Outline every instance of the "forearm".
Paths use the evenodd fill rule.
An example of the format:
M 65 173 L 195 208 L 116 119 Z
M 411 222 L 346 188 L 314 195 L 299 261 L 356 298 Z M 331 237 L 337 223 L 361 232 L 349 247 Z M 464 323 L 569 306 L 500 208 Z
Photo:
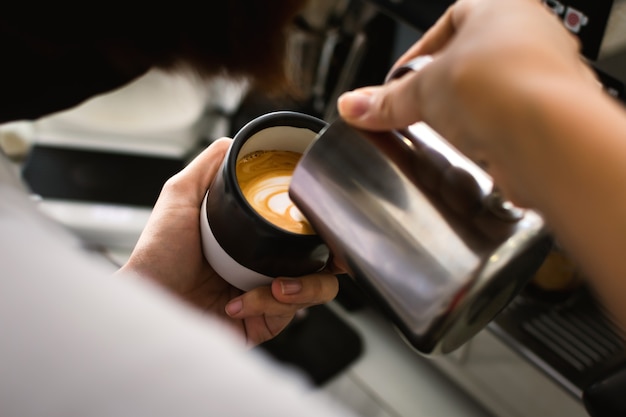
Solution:
M 511 129 L 492 133 L 508 136 L 507 140 L 489 140 L 495 147 L 491 148 L 490 161 L 492 173 L 505 189 L 542 213 L 559 241 L 579 263 L 609 306 L 622 322 L 626 324 L 626 308 L 620 300 L 626 292 L 626 266 L 622 252 L 626 245 L 626 194 L 622 188 L 626 186 L 626 113 L 616 102 L 591 83 L 572 82 L 568 79 L 543 84 L 539 81 L 517 83 L 522 92 L 516 96 L 520 102 L 515 104 L 516 112 L 499 116 Z

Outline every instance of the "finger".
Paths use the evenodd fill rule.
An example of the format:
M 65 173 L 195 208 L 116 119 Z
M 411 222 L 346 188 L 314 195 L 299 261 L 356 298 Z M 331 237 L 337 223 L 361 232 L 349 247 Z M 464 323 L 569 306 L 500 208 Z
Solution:
M 282 317 L 290 319 L 302 306 L 298 305 L 282 303 L 273 297 L 270 286 L 263 286 L 247 292 L 231 300 L 226 306 L 225 311 L 230 317 L 240 319 L 248 319 L 252 317 L 262 316 L 269 317 Z
M 403 128 L 421 120 L 419 93 L 420 84 L 418 78 L 429 68 L 425 68 L 419 73 L 409 73 L 399 79 L 390 82 L 382 86 L 359 89 L 345 93 L 339 97 L 337 104 L 340 116 L 352 125 L 366 129 L 379 131 Z M 428 67 L 433 66 L 429 63 Z
M 299 278 L 276 278 L 270 286 L 259 287 L 231 300 L 226 307 L 226 313 L 233 318 L 245 318 L 263 315 L 267 317 L 291 317 L 299 310 L 306 307 L 327 302 L 335 298 L 338 291 L 338 282 L 336 276 L 329 274 L 314 274 Z
M 198 155 L 182 170 L 171 179 L 170 183 L 182 183 L 191 185 L 195 188 L 197 196 L 204 196 L 219 168 L 233 139 L 227 138 L 221 138 L 216 140 Z
M 419 112 L 419 83 L 416 79 L 417 73 L 406 75 L 400 79 L 379 87 L 369 87 L 346 93 L 339 97 L 337 105 L 340 115 L 350 123 L 358 127 L 374 130 L 385 130 L 402 128 L 421 120 Z M 411 60 L 419 56 L 434 55 L 441 51 L 455 35 L 463 16 L 463 12 L 457 3 L 449 8 L 423 36 L 397 60 L 390 72 L 394 71 L 399 67 L 406 64 Z
M 456 33 L 454 16 L 455 4 L 447 9 L 447 10 L 425 34 L 397 60 L 392 69 L 392 71 L 396 68 L 405 64 L 415 57 L 425 55 L 434 55 L 445 47 L 445 46 Z
M 272 281 L 271 291 L 274 298 L 279 301 L 286 304 L 290 303 L 302 306 L 308 306 L 325 303 L 330 301 L 336 297 L 339 289 L 338 279 L 335 275 L 326 273 L 320 273 L 298 278 L 278 278 Z
M 272 339 L 282 332 L 291 322 L 295 314 L 292 314 L 288 316 L 271 316 L 273 317 L 259 316 L 247 318 L 244 321 L 247 346 L 252 347 Z

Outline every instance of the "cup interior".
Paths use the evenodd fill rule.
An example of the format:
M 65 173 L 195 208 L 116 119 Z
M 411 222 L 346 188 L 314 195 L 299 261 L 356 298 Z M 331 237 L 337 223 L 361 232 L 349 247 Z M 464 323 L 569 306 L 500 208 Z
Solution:
M 265 222 L 277 232 L 288 234 L 293 234 L 301 238 L 312 235 L 295 233 L 268 221 L 259 214 L 256 211 L 243 195 L 240 188 L 236 173 L 236 162 L 252 152 L 259 151 L 290 151 L 302 154 L 306 151 L 316 138 L 318 133 L 311 129 L 305 127 L 285 126 L 270 126 L 262 129 L 250 135 L 246 140 L 242 142 L 238 150 L 235 149 L 234 162 L 230 164 L 229 168 L 232 174 L 235 179 L 237 191 L 245 205 L 253 212 L 258 214 L 260 221 Z
M 307 128 L 288 126 L 274 126 L 260 130 L 249 137 L 242 145 L 237 154 L 236 160 L 238 161 L 244 156 L 252 152 L 263 150 L 276 150 L 289 151 L 303 153 L 313 141 L 317 135 L 317 132 Z

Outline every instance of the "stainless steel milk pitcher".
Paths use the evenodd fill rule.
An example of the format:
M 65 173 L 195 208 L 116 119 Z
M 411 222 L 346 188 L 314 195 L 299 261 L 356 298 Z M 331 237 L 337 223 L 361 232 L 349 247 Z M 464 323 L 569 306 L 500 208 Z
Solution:
M 427 125 L 420 122 L 401 131 L 373 132 L 357 129 L 338 119 L 325 128 L 305 153 L 295 171 L 290 188 L 290 196 L 331 250 L 336 260 L 374 298 L 412 346 L 423 354 L 446 353 L 458 348 L 489 323 L 530 280 L 549 252 L 552 242 L 541 217 L 533 210 L 521 210 L 502 200 L 489 175 L 450 145 Z

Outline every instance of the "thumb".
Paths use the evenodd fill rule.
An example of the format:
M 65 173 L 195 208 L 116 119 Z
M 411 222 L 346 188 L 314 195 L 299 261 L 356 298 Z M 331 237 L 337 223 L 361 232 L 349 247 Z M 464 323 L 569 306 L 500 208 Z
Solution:
M 166 190 L 162 191 L 157 204 L 161 205 L 176 200 L 178 205 L 184 199 L 189 204 L 199 206 L 210 185 L 217 173 L 232 141 L 230 138 L 221 138 L 216 140 L 209 146 L 199 154 L 180 171 L 169 179 L 166 184 L 168 186 Z
M 421 120 L 421 115 L 419 109 L 415 78 L 416 74 L 408 74 L 403 77 L 381 86 L 363 88 L 344 93 L 339 97 L 337 105 L 340 116 L 350 124 L 365 129 L 379 131 L 404 128 Z
M 213 142 L 204 150 L 195 157 L 180 173 L 180 175 L 197 184 L 202 194 L 205 193 L 216 174 L 233 140 L 225 137 L 217 139 Z

